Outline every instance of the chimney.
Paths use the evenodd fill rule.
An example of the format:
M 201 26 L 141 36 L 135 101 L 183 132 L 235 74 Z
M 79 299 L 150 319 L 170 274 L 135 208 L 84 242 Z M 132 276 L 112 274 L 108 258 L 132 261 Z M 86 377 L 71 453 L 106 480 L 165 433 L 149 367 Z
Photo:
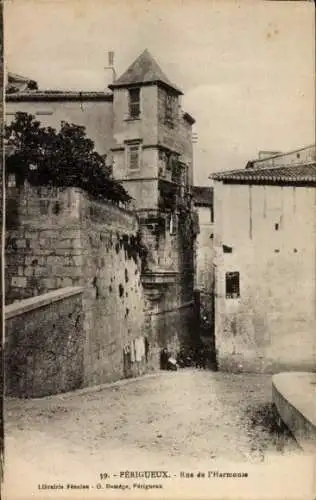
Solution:
M 108 54 L 108 65 L 109 67 L 113 67 L 114 65 L 114 51 L 109 51 Z
M 114 66 L 114 55 L 115 55 L 114 51 L 108 51 L 108 67 L 107 65 L 104 69 L 113 71 L 112 72 L 112 82 L 113 84 L 116 79 L 116 74 Z

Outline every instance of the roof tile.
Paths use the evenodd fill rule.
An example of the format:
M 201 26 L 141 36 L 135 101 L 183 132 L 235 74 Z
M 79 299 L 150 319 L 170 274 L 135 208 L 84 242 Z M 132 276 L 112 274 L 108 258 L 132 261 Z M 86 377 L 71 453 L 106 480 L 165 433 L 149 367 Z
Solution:
M 316 162 L 311 163 L 276 167 L 266 168 L 268 167 L 251 169 L 251 168 L 246 169 L 234 170 L 222 172 L 218 172 L 212 175 L 212 179 L 225 182 L 258 183 L 276 184 L 280 183 L 299 183 L 316 184 Z
M 126 86 L 136 84 L 145 84 L 159 82 L 177 91 L 177 93 L 182 94 L 182 91 L 177 88 L 168 78 L 163 72 L 148 50 L 146 49 L 130 66 L 114 83 L 109 86 L 111 88 Z

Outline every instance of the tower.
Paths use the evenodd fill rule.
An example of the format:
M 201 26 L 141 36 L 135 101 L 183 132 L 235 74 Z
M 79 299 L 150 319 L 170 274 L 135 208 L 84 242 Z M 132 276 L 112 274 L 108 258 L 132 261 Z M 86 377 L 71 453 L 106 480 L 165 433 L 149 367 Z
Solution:
M 152 303 L 152 311 L 159 310 L 161 325 L 157 327 L 161 334 L 161 344 L 167 345 L 169 341 L 163 338 L 168 330 L 168 317 L 161 313 L 169 307 L 177 317 L 174 338 L 183 330 L 183 303 L 188 304 L 193 298 L 193 253 L 194 240 L 192 219 L 191 188 L 193 182 L 192 165 L 192 126 L 195 120 L 187 113 L 183 112 L 180 100 L 183 92 L 169 80 L 149 52 L 145 50 L 131 65 L 110 87 L 113 92 L 113 143 L 112 152 L 114 177 L 121 181 L 124 187 L 134 199 L 137 212 L 141 227 L 142 239 L 148 250 L 146 268 L 142 274 L 142 282 Z M 184 315 L 191 315 L 188 310 Z
M 123 182 L 124 186 L 135 200 L 138 210 L 158 209 L 159 191 L 158 181 L 160 177 L 172 179 L 168 173 L 182 153 L 181 134 L 181 112 L 179 99 L 182 93 L 168 78 L 162 71 L 149 52 L 145 50 L 132 64 L 110 87 L 113 91 L 113 126 L 114 146 L 112 150 L 115 177 Z

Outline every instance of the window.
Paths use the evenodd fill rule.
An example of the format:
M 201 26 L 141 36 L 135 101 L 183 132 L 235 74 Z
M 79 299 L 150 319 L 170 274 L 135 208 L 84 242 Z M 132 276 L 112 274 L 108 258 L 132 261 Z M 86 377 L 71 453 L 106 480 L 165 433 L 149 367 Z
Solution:
M 224 254 L 225 253 L 232 253 L 233 250 L 232 247 L 224 244 L 222 246 Z
M 174 235 L 176 234 L 177 224 L 177 217 L 175 213 L 174 212 L 170 214 L 169 229 L 169 231 L 170 235 Z
M 129 90 L 129 116 L 132 120 L 133 119 L 139 118 L 140 112 L 140 89 L 138 88 L 134 88 Z
M 232 299 L 240 297 L 240 283 L 239 272 L 227 272 L 225 277 L 226 287 L 226 298 L 228 298 Z
M 131 170 L 139 170 L 140 168 L 140 143 L 135 143 L 133 144 L 129 144 L 127 147 L 127 161 L 128 169 Z
M 166 169 L 167 171 L 171 171 L 172 169 L 172 157 L 171 153 L 167 152 L 169 153 L 166 153 Z
M 169 125 L 173 125 L 175 117 L 175 108 L 176 100 L 174 96 L 170 94 L 166 94 L 165 97 L 165 122 L 169 124 Z

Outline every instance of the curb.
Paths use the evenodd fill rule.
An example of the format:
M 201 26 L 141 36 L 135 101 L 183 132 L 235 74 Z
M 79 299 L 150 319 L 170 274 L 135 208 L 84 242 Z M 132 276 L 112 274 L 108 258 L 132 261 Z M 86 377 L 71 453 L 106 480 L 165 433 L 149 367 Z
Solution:
M 29 398 L 29 400 L 36 401 L 51 399 L 66 399 L 70 397 L 96 393 L 106 389 L 123 386 L 151 378 L 161 376 L 161 371 L 158 372 L 146 374 L 139 376 L 130 378 L 122 379 L 112 382 L 102 384 L 94 386 L 86 387 L 72 391 L 63 393 L 55 394 L 38 398 Z

